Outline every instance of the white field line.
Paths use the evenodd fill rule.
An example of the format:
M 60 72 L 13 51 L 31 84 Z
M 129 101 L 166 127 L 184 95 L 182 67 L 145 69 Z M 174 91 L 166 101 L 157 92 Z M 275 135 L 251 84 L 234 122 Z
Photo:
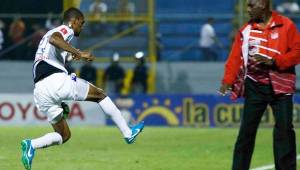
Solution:
M 274 164 L 269 164 L 271 165 L 267 165 L 259 167 L 252 169 L 250 170 L 270 170 L 276 167 L 275 166 Z M 297 160 L 300 160 L 300 155 L 297 155 Z

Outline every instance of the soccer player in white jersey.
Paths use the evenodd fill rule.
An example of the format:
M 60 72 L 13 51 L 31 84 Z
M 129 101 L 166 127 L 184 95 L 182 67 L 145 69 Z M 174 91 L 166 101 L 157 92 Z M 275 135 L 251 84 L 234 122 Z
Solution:
M 40 42 L 35 58 L 33 69 L 33 73 L 35 85 L 34 92 L 34 100 L 37 107 L 40 112 L 46 114 L 49 121 L 53 127 L 54 132 L 48 133 L 41 137 L 34 139 L 30 139 L 22 140 L 21 144 L 22 148 L 22 163 L 27 170 L 30 170 L 35 151 L 35 149 L 43 148 L 64 143 L 71 137 L 71 134 L 67 123 L 63 116 L 63 109 L 61 106 L 62 100 L 90 101 L 98 103 L 104 112 L 105 113 L 110 116 L 122 133 L 126 142 L 130 144 L 134 142 L 138 134 L 143 130 L 144 122 L 141 122 L 131 128 L 127 124 L 121 113 L 109 97 L 105 94 L 103 90 L 82 79 L 78 78 L 74 74 L 68 75 L 67 71 L 64 67 L 65 62 L 68 55 L 72 56 L 74 60 L 85 59 L 83 60 L 91 61 L 95 58 L 88 52 L 84 52 L 74 48 L 69 43 L 74 35 L 78 37 L 84 24 L 84 17 L 81 11 L 76 8 L 71 8 L 64 12 L 63 21 L 63 25 L 48 31 Z

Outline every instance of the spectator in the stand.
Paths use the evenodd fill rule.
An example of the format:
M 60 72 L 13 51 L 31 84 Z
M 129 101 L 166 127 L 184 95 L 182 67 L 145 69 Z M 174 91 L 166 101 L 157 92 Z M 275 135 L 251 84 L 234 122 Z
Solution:
M 26 29 L 26 26 L 24 22 L 21 18 L 17 17 L 16 17 L 9 27 L 8 38 L 8 45 L 12 46 L 13 45 L 15 46 L 15 50 L 10 51 L 10 52 L 6 55 L 10 57 L 7 59 L 14 60 L 25 60 L 29 58 L 29 57 L 26 56 L 27 52 L 27 44 L 23 43 L 21 43 L 24 38 L 25 33 Z
M 94 2 L 90 4 L 89 9 L 90 14 L 94 17 L 100 19 L 100 21 L 92 22 L 89 23 L 90 33 L 92 35 L 98 34 L 102 34 L 106 32 L 107 28 L 106 21 L 104 17 L 101 17 L 101 16 L 106 14 L 108 10 L 108 7 L 106 3 L 101 1 L 102 0 L 95 0 Z M 99 31 L 100 30 L 102 31 Z
M 123 68 L 119 65 L 119 54 L 117 53 L 115 53 L 112 58 L 111 64 L 109 66 L 105 71 L 103 79 L 104 85 L 105 83 L 105 88 L 107 93 L 113 93 L 120 94 L 124 84 L 125 72 Z
M 216 35 L 215 30 L 213 26 L 214 19 L 212 18 L 208 18 L 207 22 L 201 27 L 200 36 L 200 41 L 199 43 L 202 54 L 203 60 L 206 61 L 216 61 L 218 58 L 215 48 L 214 48 L 216 44 L 222 47 L 221 43 L 218 40 Z
M 5 25 L 3 21 L 1 19 L 0 21 L 0 52 L 3 48 L 4 38 L 3 31 L 2 30 L 4 29 Z
M 48 30 L 50 30 L 57 27 L 61 25 L 61 23 L 60 19 L 56 18 L 57 19 L 53 19 L 53 14 L 51 13 L 49 13 L 47 19 L 45 23 L 45 28 Z
M 27 52 L 26 59 L 31 60 L 32 60 L 32 59 L 35 54 L 36 50 L 38 47 L 40 41 L 46 32 L 47 31 L 38 24 L 34 24 L 32 25 L 33 35 L 30 41 L 28 42 L 27 47 Z
M 129 1 L 126 6 L 127 13 L 131 14 L 129 15 L 134 15 L 136 11 L 135 4 L 134 3 Z
M 122 0 L 120 4 L 120 13 L 123 17 L 124 15 L 130 17 L 132 17 L 133 18 L 136 12 L 136 10 L 135 3 L 127 0 Z M 117 27 L 117 31 L 120 32 L 121 32 L 129 28 L 134 26 L 134 22 L 132 19 L 131 21 L 125 22 L 120 22 Z M 130 32 L 133 33 L 135 32 Z
M 20 18 L 16 17 L 12 23 L 10 24 L 9 31 L 8 35 L 12 43 L 17 43 L 21 41 L 24 37 L 25 31 L 26 31 L 26 27 L 24 21 Z
M 108 7 L 106 3 L 104 2 L 99 1 L 101 0 L 95 0 L 92 4 L 91 3 L 89 7 L 89 11 L 92 15 L 101 16 L 99 15 L 104 14 L 108 11 Z
M 147 82 L 148 76 L 148 70 L 146 65 L 145 64 L 144 54 L 143 52 L 139 52 L 135 55 L 137 62 L 137 63 L 134 69 L 133 77 L 131 83 L 131 92 L 137 94 L 145 93 L 146 95 L 148 88 Z
M 135 3 L 129 0 L 121 0 L 119 6 L 120 13 L 124 15 L 134 15 L 136 11 Z
M 97 69 L 96 67 L 91 64 L 93 63 L 88 62 L 86 63 L 81 67 L 80 72 L 80 77 L 88 81 L 94 83 L 92 84 L 96 84 L 97 74 Z
M 294 13 L 298 13 L 300 12 L 300 8 L 296 0 L 284 0 L 283 2 L 276 6 L 278 7 L 276 7 L 277 11 L 278 11 L 282 13 L 289 13 L 293 14 Z

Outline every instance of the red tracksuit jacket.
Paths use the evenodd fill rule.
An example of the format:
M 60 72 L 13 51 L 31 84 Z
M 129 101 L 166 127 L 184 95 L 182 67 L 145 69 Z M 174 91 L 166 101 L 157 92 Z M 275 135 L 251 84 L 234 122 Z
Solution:
M 233 92 L 231 97 L 234 99 L 243 95 L 244 87 L 243 89 L 244 82 L 247 72 L 247 63 L 249 54 L 257 53 L 264 56 L 274 58 L 276 66 L 268 71 L 275 94 L 281 94 L 294 93 L 295 89 L 296 74 L 295 73 L 295 65 L 300 63 L 300 35 L 294 23 L 289 18 L 282 16 L 275 12 L 272 12 L 272 18 L 268 25 L 263 29 L 256 23 L 249 22 L 242 27 L 237 34 L 230 53 L 225 65 L 224 77 L 222 81 L 223 84 L 228 84 L 233 85 Z

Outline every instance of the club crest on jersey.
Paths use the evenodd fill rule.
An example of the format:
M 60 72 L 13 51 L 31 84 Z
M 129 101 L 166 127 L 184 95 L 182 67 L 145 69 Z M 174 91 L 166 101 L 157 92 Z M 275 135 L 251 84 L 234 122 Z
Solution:
M 278 32 L 272 32 L 271 35 L 271 39 L 277 39 L 279 36 Z
M 64 28 L 60 29 L 60 30 L 64 35 L 68 33 L 68 31 Z

